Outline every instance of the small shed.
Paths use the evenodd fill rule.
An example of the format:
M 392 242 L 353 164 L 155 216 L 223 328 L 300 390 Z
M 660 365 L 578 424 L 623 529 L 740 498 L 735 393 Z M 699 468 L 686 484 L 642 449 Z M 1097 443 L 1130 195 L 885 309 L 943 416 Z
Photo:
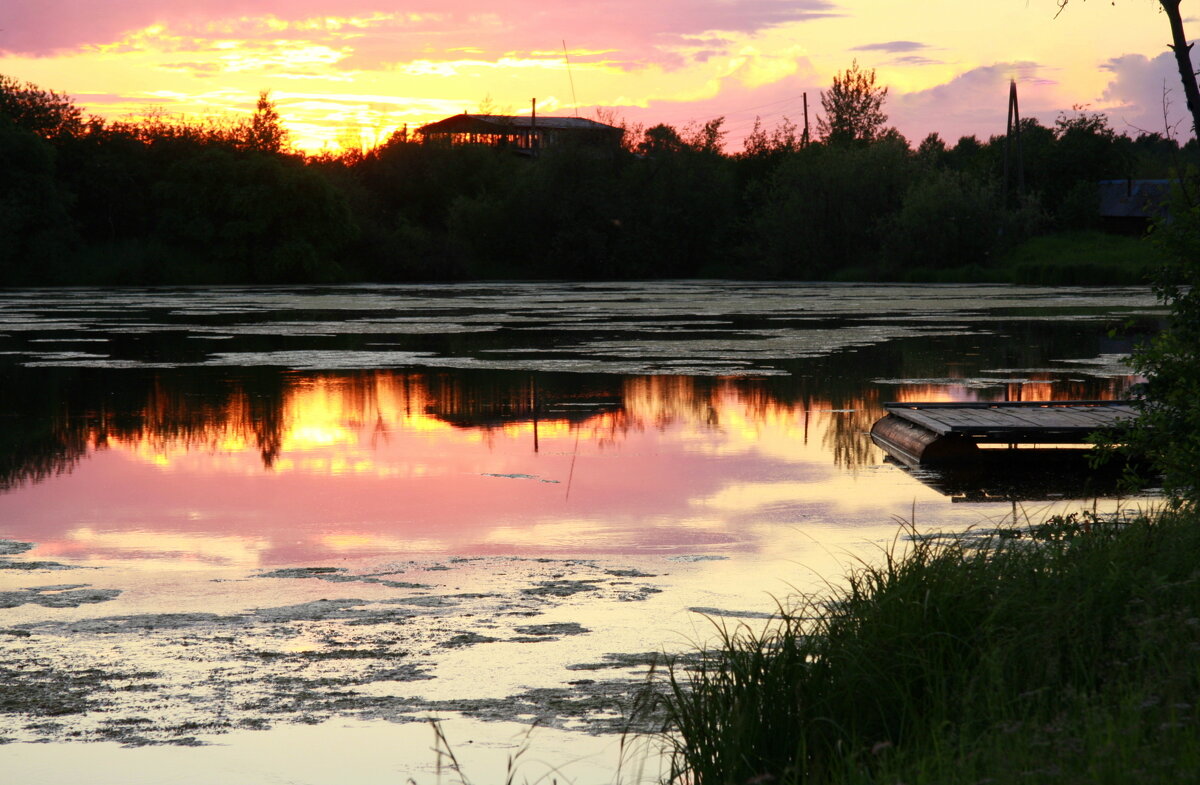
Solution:
M 528 154 L 571 140 L 597 147 L 618 147 L 624 134 L 624 129 L 584 118 L 564 117 L 491 115 L 469 114 L 465 112 L 421 127 L 418 132 L 427 140 L 447 142 L 453 144 L 475 144 L 508 148 Z
M 1121 179 L 1099 181 L 1100 215 L 1103 228 L 1107 231 L 1124 234 L 1145 234 L 1152 221 L 1169 218 L 1169 200 L 1172 181 L 1167 179 Z

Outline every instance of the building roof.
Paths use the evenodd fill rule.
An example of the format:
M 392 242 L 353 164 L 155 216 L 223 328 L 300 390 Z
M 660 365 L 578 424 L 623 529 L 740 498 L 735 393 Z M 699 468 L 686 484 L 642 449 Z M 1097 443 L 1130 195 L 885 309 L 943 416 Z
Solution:
M 516 132 L 526 132 L 534 128 L 534 119 L 530 116 L 491 115 L 469 114 L 464 112 L 424 126 L 419 129 L 422 134 L 453 133 L 497 134 L 510 134 Z M 541 130 L 595 131 L 613 133 L 623 133 L 622 129 L 585 118 L 569 117 L 537 116 L 536 121 L 536 129 Z

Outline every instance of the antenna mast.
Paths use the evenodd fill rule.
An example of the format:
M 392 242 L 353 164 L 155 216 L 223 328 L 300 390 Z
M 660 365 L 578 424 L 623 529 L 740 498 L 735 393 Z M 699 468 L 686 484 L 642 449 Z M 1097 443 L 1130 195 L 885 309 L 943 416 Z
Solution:
M 1008 198 L 1010 186 L 1010 160 L 1013 156 L 1013 147 L 1015 141 L 1016 188 L 1018 198 L 1023 195 L 1025 183 L 1023 154 L 1021 136 L 1021 125 L 1016 82 L 1013 78 L 1010 82 L 1009 102 L 1004 153 L 1004 172 L 1005 198 Z
M 571 71 L 569 57 L 565 39 L 562 42 L 567 71 L 572 93 L 572 98 L 576 117 L 579 117 L 578 105 L 573 78 Z

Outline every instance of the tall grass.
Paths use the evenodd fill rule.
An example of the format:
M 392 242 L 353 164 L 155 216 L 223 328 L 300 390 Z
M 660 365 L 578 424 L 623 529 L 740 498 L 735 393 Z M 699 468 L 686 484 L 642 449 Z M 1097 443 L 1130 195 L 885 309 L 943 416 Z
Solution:
M 671 779 L 702 785 L 740 783 L 1175 782 L 1200 780 L 1200 518 L 1165 514 L 1114 522 L 1084 514 L 1054 518 L 1041 526 L 982 538 L 912 538 L 905 554 L 891 548 L 878 566 L 863 565 L 832 598 L 791 607 L 764 630 L 724 629 L 720 647 L 697 660 L 666 670 L 668 734 L 674 749 Z

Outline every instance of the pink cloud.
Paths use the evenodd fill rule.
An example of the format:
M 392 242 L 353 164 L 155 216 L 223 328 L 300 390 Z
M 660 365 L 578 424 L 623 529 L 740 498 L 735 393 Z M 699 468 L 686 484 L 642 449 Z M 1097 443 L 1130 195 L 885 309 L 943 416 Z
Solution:
M 801 128 L 803 124 L 803 96 L 807 92 L 812 133 L 816 133 L 816 117 L 820 109 L 819 94 L 826 79 L 816 74 L 808 61 L 798 60 L 798 73 L 760 87 L 750 88 L 734 77 L 724 79 L 717 94 L 710 98 L 690 101 L 652 100 L 645 106 L 619 106 L 602 108 L 615 114 L 629 125 L 652 126 L 661 123 L 670 125 L 682 131 L 719 117 L 726 118 L 722 128 L 726 131 L 725 146 L 726 152 L 735 153 L 742 151 L 744 138 L 750 133 L 757 118 L 768 132 L 787 120 Z M 595 108 L 581 109 L 581 115 L 594 116 Z
M 1036 63 L 1021 62 L 1017 63 L 999 63 L 970 70 L 943 84 L 921 91 L 891 95 L 885 109 L 890 114 L 890 121 L 915 145 L 929 133 L 936 132 L 951 144 L 963 135 L 976 135 L 984 139 L 991 135 L 1003 133 L 1007 117 L 1009 81 L 1017 80 L 1022 117 L 1035 117 L 1044 124 L 1051 124 L 1060 111 L 1064 109 L 1056 92 L 1057 82 L 1045 75 L 1047 68 Z
M 890 122 L 915 146 L 930 132 L 937 132 L 952 145 L 960 136 L 975 135 L 982 139 L 1004 132 L 1010 79 L 1017 80 L 1022 117 L 1034 117 L 1051 127 L 1058 116 L 1072 107 L 1051 67 L 1029 61 L 980 66 L 932 88 L 908 93 L 891 92 L 884 107 Z M 695 101 L 654 100 L 647 106 L 607 107 L 628 123 L 647 125 L 665 123 L 681 128 L 725 116 L 726 150 L 738 153 L 757 116 L 768 131 L 787 118 L 800 126 L 803 119 L 802 95 L 807 91 L 811 126 L 814 134 L 820 108 L 820 92 L 828 87 L 828 75 L 816 73 L 807 61 L 800 61 L 797 74 L 753 89 L 734 78 L 726 78 L 713 97 Z M 1117 107 L 1105 109 L 1115 130 L 1136 133 L 1137 128 L 1162 131 L 1161 96 L 1164 83 L 1172 93 L 1172 116 L 1176 122 L 1185 116 L 1172 54 L 1168 52 L 1152 60 L 1137 54 L 1112 59 L 1104 66 L 1114 77 L 1099 100 Z M 1185 121 L 1177 126 L 1182 139 L 1190 135 Z M 590 115 L 594 109 L 581 109 L 581 113 Z
M 84 46 L 116 42 L 129 33 L 156 24 L 202 30 L 206 24 L 269 16 L 291 21 L 322 17 L 365 17 L 374 14 L 437 15 L 435 29 L 403 23 L 384 28 L 397 53 L 429 45 L 429 40 L 403 41 L 405 32 L 441 32 L 456 39 L 437 42 L 449 46 L 475 46 L 494 52 L 502 40 L 506 49 L 537 49 L 565 38 L 576 45 L 594 48 L 641 48 L 661 41 L 711 30 L 754 31 L 785 23 L 838 15 L 834 0 L 681 0 L 646 3 L 639 0 L 602 0 L 586 3 L 546 3 L 541 0 L 511 0 L 501 6 L 482 0 L 408 0 L 401 6 L 381 0 L 127 0 L 100 4 L 92 0 L 8 0 L 0 33 L 0 51 L 31 55 L 47 55 Z
M 1032 62 L 1000 63 L 973 69 L 935 87 L 909 93 L 891 91 L 884 106 L 889 125 L 896 127 L 915 147 L 930 132 L 937 132 L 952 145 L 961 136 L 974 135 L 984 139 L 1004 132 L 1010 79 L 1017 79 L 1023 117 L 1033 117 L 1050 126 L 1061 112 L 1070 108 L 1064 101 L 1052 68 Z M 726 150 L 740 152 L 744 137 L 750 132 L 757 116 L 768 131 L 787 118 L 799 126 L 803 121 L 803 94 L 807 92 L 811 132 L 815 135 L 817 118 L 821 112 L 820 93 L 829 87 L 829 76 L 814 71 L 808 62 L 801 62 L 797 74 L 753 89 L 730 77 L 722 81 L 719 92 L 711 98 L 690 102 L 653 101 L 646 107 L 614 107 L 616 113 L 630 123 L 653 124 L 664 122 L 680 128 L 722 116 L 726 118 Z
M 1164 133 L 1165 126 L 1170 126 L 1181 140 L 1193 136 L 1191 125 L 1187 120 L 1186 105 L 1174 56 L 1172 52 L 1165 52 L 1152 59 L 1136 53 L 1111 59 L 1101 67 L 1113 74 L 1113 78 L 1102 94 L 1102 101 L 1115 106 L 1107 110 L 1111 124 L 1117 131 L 1126 131 L 1134 135 L 1141 131 Z M 1164 124 L 1164 98 L 1167 103 L 1166 119 Z
M 926 90 L 909 93 L 890 92 L 883 109 L 889 116 L 888 124 L 897 128 L 915 146 L 930 132 L 936 132 L 952 144 L 963 135 L 975 135 L 984 139 L 1005 129 L 1009 79 L 1018 79 L 1023 117 L 1034 117 L 1050 125 L 1063 109 L 1055 80 L 1046 77 L 1047 67 L 1027 63 L 1004 63 L 973 69 L 943 84 Z M 808 95 L 810 126 L 815 136 L 817 117 L 821 114 L 820 93 L 829 87 L 829 75 L 816 72 L 805 62 L 795 75 L 752 90 L 735 79 L 725 79 L 718 94 L 708 99 L 683 103 L 655 101 L 645 108 L 617 107 L 618 113 L 630 121 L 648 124 L 663 122 L 680 127 L 722 116 L 726 117 L 726 150 L 738 153 L 757 116 L 768 132 L 786 118 L 799 126 L 803 123 L 803 93 Z
M 857 46 L 852 48 L 851 51 L 880 51 L 890 53 L 903 53 L 917 51 L 927 49 L 928 45 L 918 42 L 903 40 L 876 43 Z

